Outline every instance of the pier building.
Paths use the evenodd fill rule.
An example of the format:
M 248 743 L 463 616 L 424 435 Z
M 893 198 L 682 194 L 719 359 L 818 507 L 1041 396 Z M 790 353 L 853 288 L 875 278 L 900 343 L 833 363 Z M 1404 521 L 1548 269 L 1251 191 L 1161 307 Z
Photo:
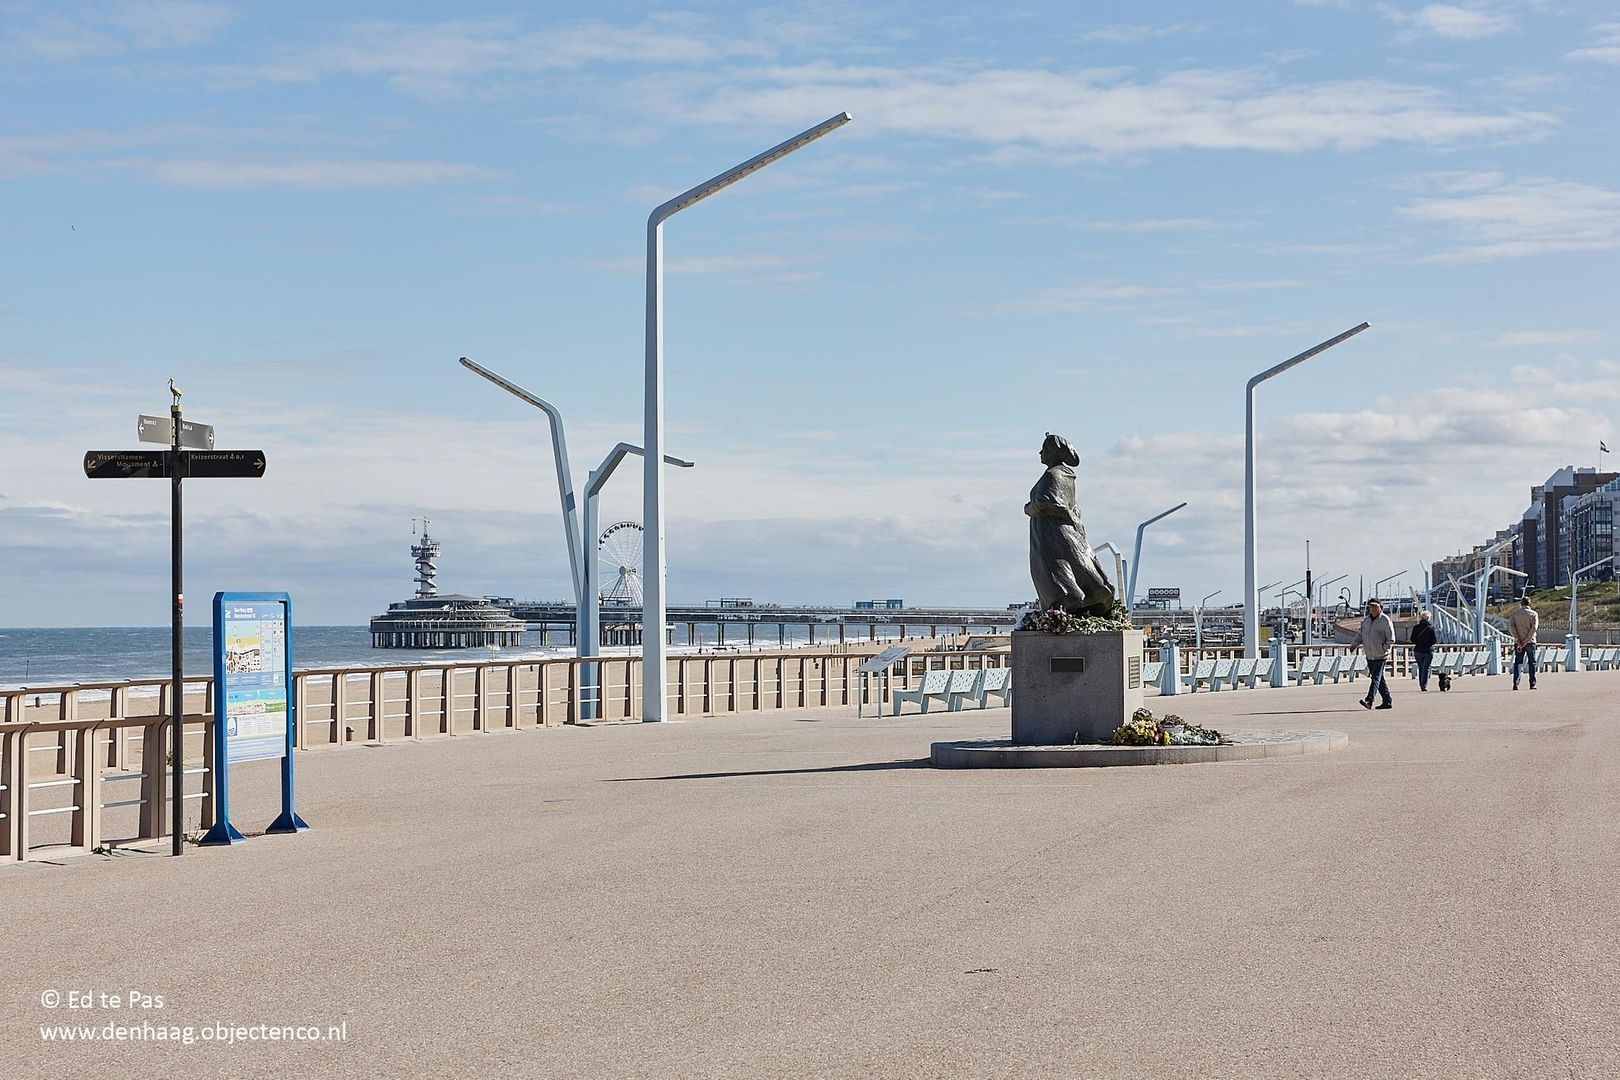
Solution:
M 410 548 L 417 570 L 417 591 L 412 598 L 390 604 L 386 612 L 369 620 L 373 648 L 464 648 L 517 646 L 521 644 L 525 623 L 484 598 L 455 594 L 438 595 L 436 585 L 436 564 L 442 546 L 428 536 L 428 521 L 424 519 L 420 541 Z

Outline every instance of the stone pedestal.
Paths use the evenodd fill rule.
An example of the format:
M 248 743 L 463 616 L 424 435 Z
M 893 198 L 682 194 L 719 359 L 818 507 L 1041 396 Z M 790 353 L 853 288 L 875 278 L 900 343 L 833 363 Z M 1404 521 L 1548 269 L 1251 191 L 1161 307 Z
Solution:
M 1062 745 L 1103 742 L 1143 704 L 1142 661 L 1144 634 L 1138 630 L 1058 635 L 1023 631 L 1012 633 L 1012 743 L 1016 745 Z

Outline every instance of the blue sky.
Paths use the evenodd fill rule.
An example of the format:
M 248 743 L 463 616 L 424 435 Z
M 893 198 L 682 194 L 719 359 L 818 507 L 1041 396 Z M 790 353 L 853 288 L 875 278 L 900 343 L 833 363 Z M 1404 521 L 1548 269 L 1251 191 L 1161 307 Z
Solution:
M 1081 503 L 1093 537 L 1128 547 L 1136 522 L 1184 499 L 1189 508 L 1151 530 L 1140 585 L 1241 593 L 1242 384 L 1249 375 L 1365 319 L 1374 328 L 1262 389 L 1262 580 L 1299 578 L 1307 536 L 1319 571 L 1378 577 L 1472 544 L 1521 514 L 1531 486 L 1561 464 L 1593 464 L 1620 402 L 1615 260 L 1620 244 L 1620 13 L 1599 3 L 1004 4 L 548 5 L 132 2 L 89 4 L 0 1 L 0 532 L 6 543 L 0 626 L 163 622 L 168 510 L 162 484 L 85 480 L 83 450 L 133 446 L 135 414 L 162 412 L 171 375 L 223 445 L 266 449 L 265 480 L 188 484 L 189 590 L 289 588 L 311 622 L 358 622 L 408 592 L 411 517 L 427 514 L 445 545 L 440 583 L 459 591 L 558 597 L 567 585 L 548 439 L 539 415 L 456 365 L 467 354 L 561 406 L 578 477 L 617 441 L 639 441 L 645 214 L 661 200 L 844 108 L 855 122 L 673 220 L 666 229 L 669 449 L 700 464 L 669 479 L 670 595 L 840 602 L 868 595 L 995 606 L 1028 598 L 1024 503 L 1044 431 L 1063 432 L 1081 448 Z M 639 517 L 639 475 L 628 467 L 608 491 L 603 520 Z

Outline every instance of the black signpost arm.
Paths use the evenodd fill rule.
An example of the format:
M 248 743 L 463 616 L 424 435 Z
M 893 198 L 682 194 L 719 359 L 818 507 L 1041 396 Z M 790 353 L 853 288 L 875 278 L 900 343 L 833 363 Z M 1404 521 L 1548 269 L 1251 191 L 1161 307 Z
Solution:
M 172 855 L 179 856 L 183 850 L 184 810 L 184 690 L 182 546 L 182 475 L 184 471 L 180 446 L 181 414 L 180 396 L 171 379 L 170 387 L 175 396 L 170 408 L 174 430 L 170 461 L 171 485 L 171 545 L 172 611 L 171 625 L 172 679 L 171 702 L 173 722 L 172 789 Z

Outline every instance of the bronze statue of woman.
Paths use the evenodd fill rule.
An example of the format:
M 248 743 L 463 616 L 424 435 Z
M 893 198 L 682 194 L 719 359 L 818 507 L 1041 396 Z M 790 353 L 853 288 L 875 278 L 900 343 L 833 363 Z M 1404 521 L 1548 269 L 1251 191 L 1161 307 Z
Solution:
M 1058 608 L 1075 615 L 1107 615 L 1116 601 L 1114 589 L 1088 542 L 1075 496 L 1075 474 L 1072 468 L 1080 462 L 1077 452 L 1065 438 L 1048 433 L 1041 449 L 1041 461 L 1048 468 L 1032 490 L 1024 510 L 1030 519 L 1030 571 L 1042 609 Z

